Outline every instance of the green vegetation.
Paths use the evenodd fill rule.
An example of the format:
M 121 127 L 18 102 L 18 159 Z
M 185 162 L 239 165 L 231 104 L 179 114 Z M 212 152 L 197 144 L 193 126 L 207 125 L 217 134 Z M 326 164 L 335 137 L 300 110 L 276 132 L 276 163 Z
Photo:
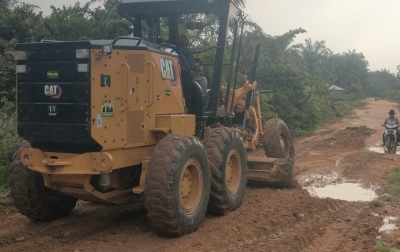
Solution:
M 10 160 L 18 144 L 21 140 L 19 136 L 17 135 L 16 130 L 15 105 L 12 103 L 4 100 L 0 109 L 0 163 L 0 193 L 8 190 L 8 167 L 10 163 Z
M 390 171 L 385 174 L 385 179 L 389 181 L 390 183 L 387 188 L 387 192 L 392 196 L 394 200 L 400 200 L 400 169 L 399 167 L 395 167 Z
M 349 115 L 354 107 L 361 106 L 364 96 L 377 96 L 388 99 L 400 97 L 400 73 L 396 76 L 385 69 L 373 72 L 368 71 L 368 62 L 362 53 L 352 49 L 342 53 L 335 53 L 327 47 L 325 41 L 314 41 L 310 38 L 306 39 L 303 44 L 293 44 L 294 38 L 307 32 L 303 28 L 295 29 L 279 36 L 269 36 L 257 24 L 246 18 L 243 36 L 242 55 L 238 63 L 238 86 L 246 80 L 251 68 L 254 47 L 258 43 L 262 44 L 257 76 L 259 90 L 272 89 L 274 93 L 261 95 L 263 119 L 279 117 L 285 121 L 294 135 L 298 136 L 316 129 L 321 125 L 337 118 Z M 6 61 L 3 55 L 5 51 L 13 51 L 18 42 L 36 42 L 42 40 L 75 40 L 83 38 L 98 39 L 111 39 L 132 34 L 131 23 L 117 15 L 114 7 L 120 0 L 92 0 L 82 5 L 78 2 L 74 5 L 61 8 L 51 7 L 52 11 L 50 15 L 44 17 L 37 7 L 17 0 L 0 1 L 0 140 L 0 192 L 7 189 L 8 166 L 14 150 L 20 140 L 16 133 L 15 105 L 15 62 Z M 200 51 L 211 46 L 216 39 L 218 19 L 211 15 L 184 15 L 179 23 L 180 32 L 188 34 L 193 51 Z M 329 97 L 329 87 L 333 84 L 346 90 L 339 101 Z M 186 21 L 202 21 L 207 24 L 204 30 L 184 30 Z M 214 50 L 195 55 L 208 63 L 212 63 Z M 204 72 L 210 81 L 213 75 L 209 68 L 205 67 Z M 233 37 L 229 37 L 227 47 L 228 55 L 232 47 Z M 246 0 L 233 0 L 238 6 L 245 7 Z M 103 7 L 93 7 L 93 3 L 103 2 Z M 168 34 L 168 30 L 161 30 L 162 35 Z M 224 76 L 226 80 L 229 72 L 226 70 Z
M 395 167 L 391 170 L 385 173 L 385 179 L 389 181 L 390 184 L 386 187 L 386 191 L 391 195 L 393 200 L 398 201 L 400 200 L 400 169 L 399 167 Z M 400 252 L 400 250 L 395 248 L 394 248 L 392 244 L 388 244 L 378 240 L 375 247 L 378 252 Z
M 377 241 L 376 245 L 375 247 L 378 252 L 400 252 L 400 250 L 392 247 L 392 245 L 390 244 L 385 243 L 381 241 Z

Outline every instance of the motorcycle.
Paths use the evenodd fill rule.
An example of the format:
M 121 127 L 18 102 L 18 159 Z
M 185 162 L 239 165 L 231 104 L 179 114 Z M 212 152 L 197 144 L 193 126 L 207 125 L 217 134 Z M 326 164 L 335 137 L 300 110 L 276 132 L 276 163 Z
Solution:
M 398 125 L 389 125 L 387 124 L 382 126 L 386 127 L 385 128 L 384 137 L 383 135 L 384 145 L 387 150 L 390 154 L 393 150 L 396 151 L 397 143 L 397 135 L 396 133 Z

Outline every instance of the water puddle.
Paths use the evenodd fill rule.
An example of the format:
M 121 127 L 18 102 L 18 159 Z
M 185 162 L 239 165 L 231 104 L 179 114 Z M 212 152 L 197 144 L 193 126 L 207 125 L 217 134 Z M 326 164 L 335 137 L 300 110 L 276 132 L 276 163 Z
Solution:
M 305 187 L 316 186 L 320 187 L 327 184 L 331 184 L 338 180 L 340 175 L 336 172 L 332 172 L 329 174 L 323 174 L 325 175 L 319 174 L 306 174 L 298 176 L 297 179 L 298 182 Z
M 371 201 L 377 197 L 376 193 L 372 189 L 368 189 L 362 188 L 361 184 L 355 183 L 346 182 L 344 183 L 328 185 L 324 187 L 310 187 L 306 188 L 312 196 L 323 198 L 329 197 L 330 198 L 343 200 L 350 201 Z
M 384 154 L 384 149 L 381 145 L 381 147 L 376 147 L 372 146 L 374 147 L 369 147 L 368 150 L 371 151 L 379 153 Z
M 383 224 L 379 230 L 379 232 L 390 232 L 399 229 L 396 225 L 397 219 L 399 218 L 389 216 L 385 216 L 383 220 Z
M 386 154 L 385 148 L 382 146 L 372 146 L 368 147 L 368 150 L 371 151 L 382 154 Z M 400 154 L 399 147 L 397 147 L 396 152 L 397 156 L 398 155 Z
M 373 145 L 366 148 L 367 150 L 378 153 L 383 154 L 387 154 L 386 148 L 382 146 L 382 141 L 379 141 L 377 142 Z M 396 150 L 396 154 L 399 155 L 400 153 L 399 147 L 397 147 Z M 394 152 L 393 152 L 389 154 L 394 154 Z
M 319 174 L 306 174 L 302 176 L 297 176 L 297 181 L 309 192 L 311 196 L 321 198 L 330 198 L 343 200 L 350 201 L 371 201 L 377 197 L 375 190 L 378 188 L 371 187 L 365 188 L 360 181 L 349 180 L 340 176 L 337 172 L 331 172 L 333 173 L 323 175 Z
M 394 231 L 399 229 L 400 228 L 396 226 L 398 218 L 399 217 L 385 216 L 383 219 L 383 223 L 381 227 L 378 229 L 379 233 L 391 233 Z M 381 236 L 379 235 L 375 237 L 377 238 L 375 239 L 381 239 Z M 373 214 L 373 216 L 378 217 L 379 217 L 379 214 Z

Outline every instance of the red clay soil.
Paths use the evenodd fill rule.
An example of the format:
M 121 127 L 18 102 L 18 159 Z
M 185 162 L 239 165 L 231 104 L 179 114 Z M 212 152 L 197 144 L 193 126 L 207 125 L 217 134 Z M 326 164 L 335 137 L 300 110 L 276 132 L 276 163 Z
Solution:
M 368 150 L 368 146 L 378 146 L 384 129 L 380 127 L 390 108 L 398 109 L 393 102 L 369 100 L 368 104 L 361 109 L 356 110 L 352 117 L 336 121 L 309 135 L 295 140 L 296 158 L 294 174 L 298 181 L 293 189 L 254 188 L 248 187 L 241 208 L 224 216 L 208 215 L 203 223 L 196 232 L 177 238 L 167 238 L 158 236 L 147 219 L 145 210 L 142 205 L 125 205 L 119 206 L 101 205 L 80 201 L 69 217 L 47 223 L 37 223 L 29 220 L 10 205 L 0 209 L 0 251 L 124 251 L 315 251 L 376 251 L 374 247 L 378 236 L 385 242 L 396 242 L 399 236 L 396 232 L 388 233 L 379 232 L 385 216 L 400 217 L 399 209 L 400 203 L 392 201 L 382 203 L 374 202 L 351 202 L 327 198 L 314 198 L 299 183 L 309 186 L 318 182 L 319 178 L 335 173 L 334 184 L 347 180 L 358 181 L 366 187 L 375 188 L 378 195 L 384 192 L 387 182 L 384 177 L 385 172 L 399 165 L 400 158 L 394 154 L 381 154 Z M 0 195 L 0 201 L 6 201 L 10 199 Z

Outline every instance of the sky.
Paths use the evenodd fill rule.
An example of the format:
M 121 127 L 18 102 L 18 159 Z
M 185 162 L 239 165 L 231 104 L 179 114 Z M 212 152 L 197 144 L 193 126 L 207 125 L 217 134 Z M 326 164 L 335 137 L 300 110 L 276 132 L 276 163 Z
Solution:
M 341 53 L 349 50 L 363 53 L 369 64 L 370 71 L 388 69 L 393 73 L 397 73 L 397 67 L 400 63 L 400 41 L 400 0 L 283 0 L 247 0 L 245 13 L 263 29 L 265 33 L 274 36 L 281 35 L 293 29 L 304 28 L 308 33 L 299 34 L 294 43 L 303 43 L 305 39 L 311 38 L 312 42 L 324 40 L 327 47 L 335 53 Z M 40 6 L 45 16 L 51 13 L 49 0 L 19 0 L 23 2 Z M 61 1 L 52 1 L 51 4 L 58 8 L 75 4 L 78 0 L 65 0 Z M 82 0 L 81 4 L 88 1 Z
M 308 32 L 298 35 L 294 43 L 303 43 L 305 39 L 309 38 L 313 41 L 319 41 L 324 40 L 327 47 L 331 49 L 334 53 L 340 53 L 355 49 L 356 52 L 363 53 L 366 59 L 369 63 L 369 69 L 372 71 L 384 69 L 388 69 L 393 73 L 397 73 L 397 67 L 400 63 L 400 12 L 400 0 L 293 0 L 247 0 L 245 11 L 253 21 L 260 25 L 266 34 L 274 35 L 281 35 L 289 31 L 301 27 Z

